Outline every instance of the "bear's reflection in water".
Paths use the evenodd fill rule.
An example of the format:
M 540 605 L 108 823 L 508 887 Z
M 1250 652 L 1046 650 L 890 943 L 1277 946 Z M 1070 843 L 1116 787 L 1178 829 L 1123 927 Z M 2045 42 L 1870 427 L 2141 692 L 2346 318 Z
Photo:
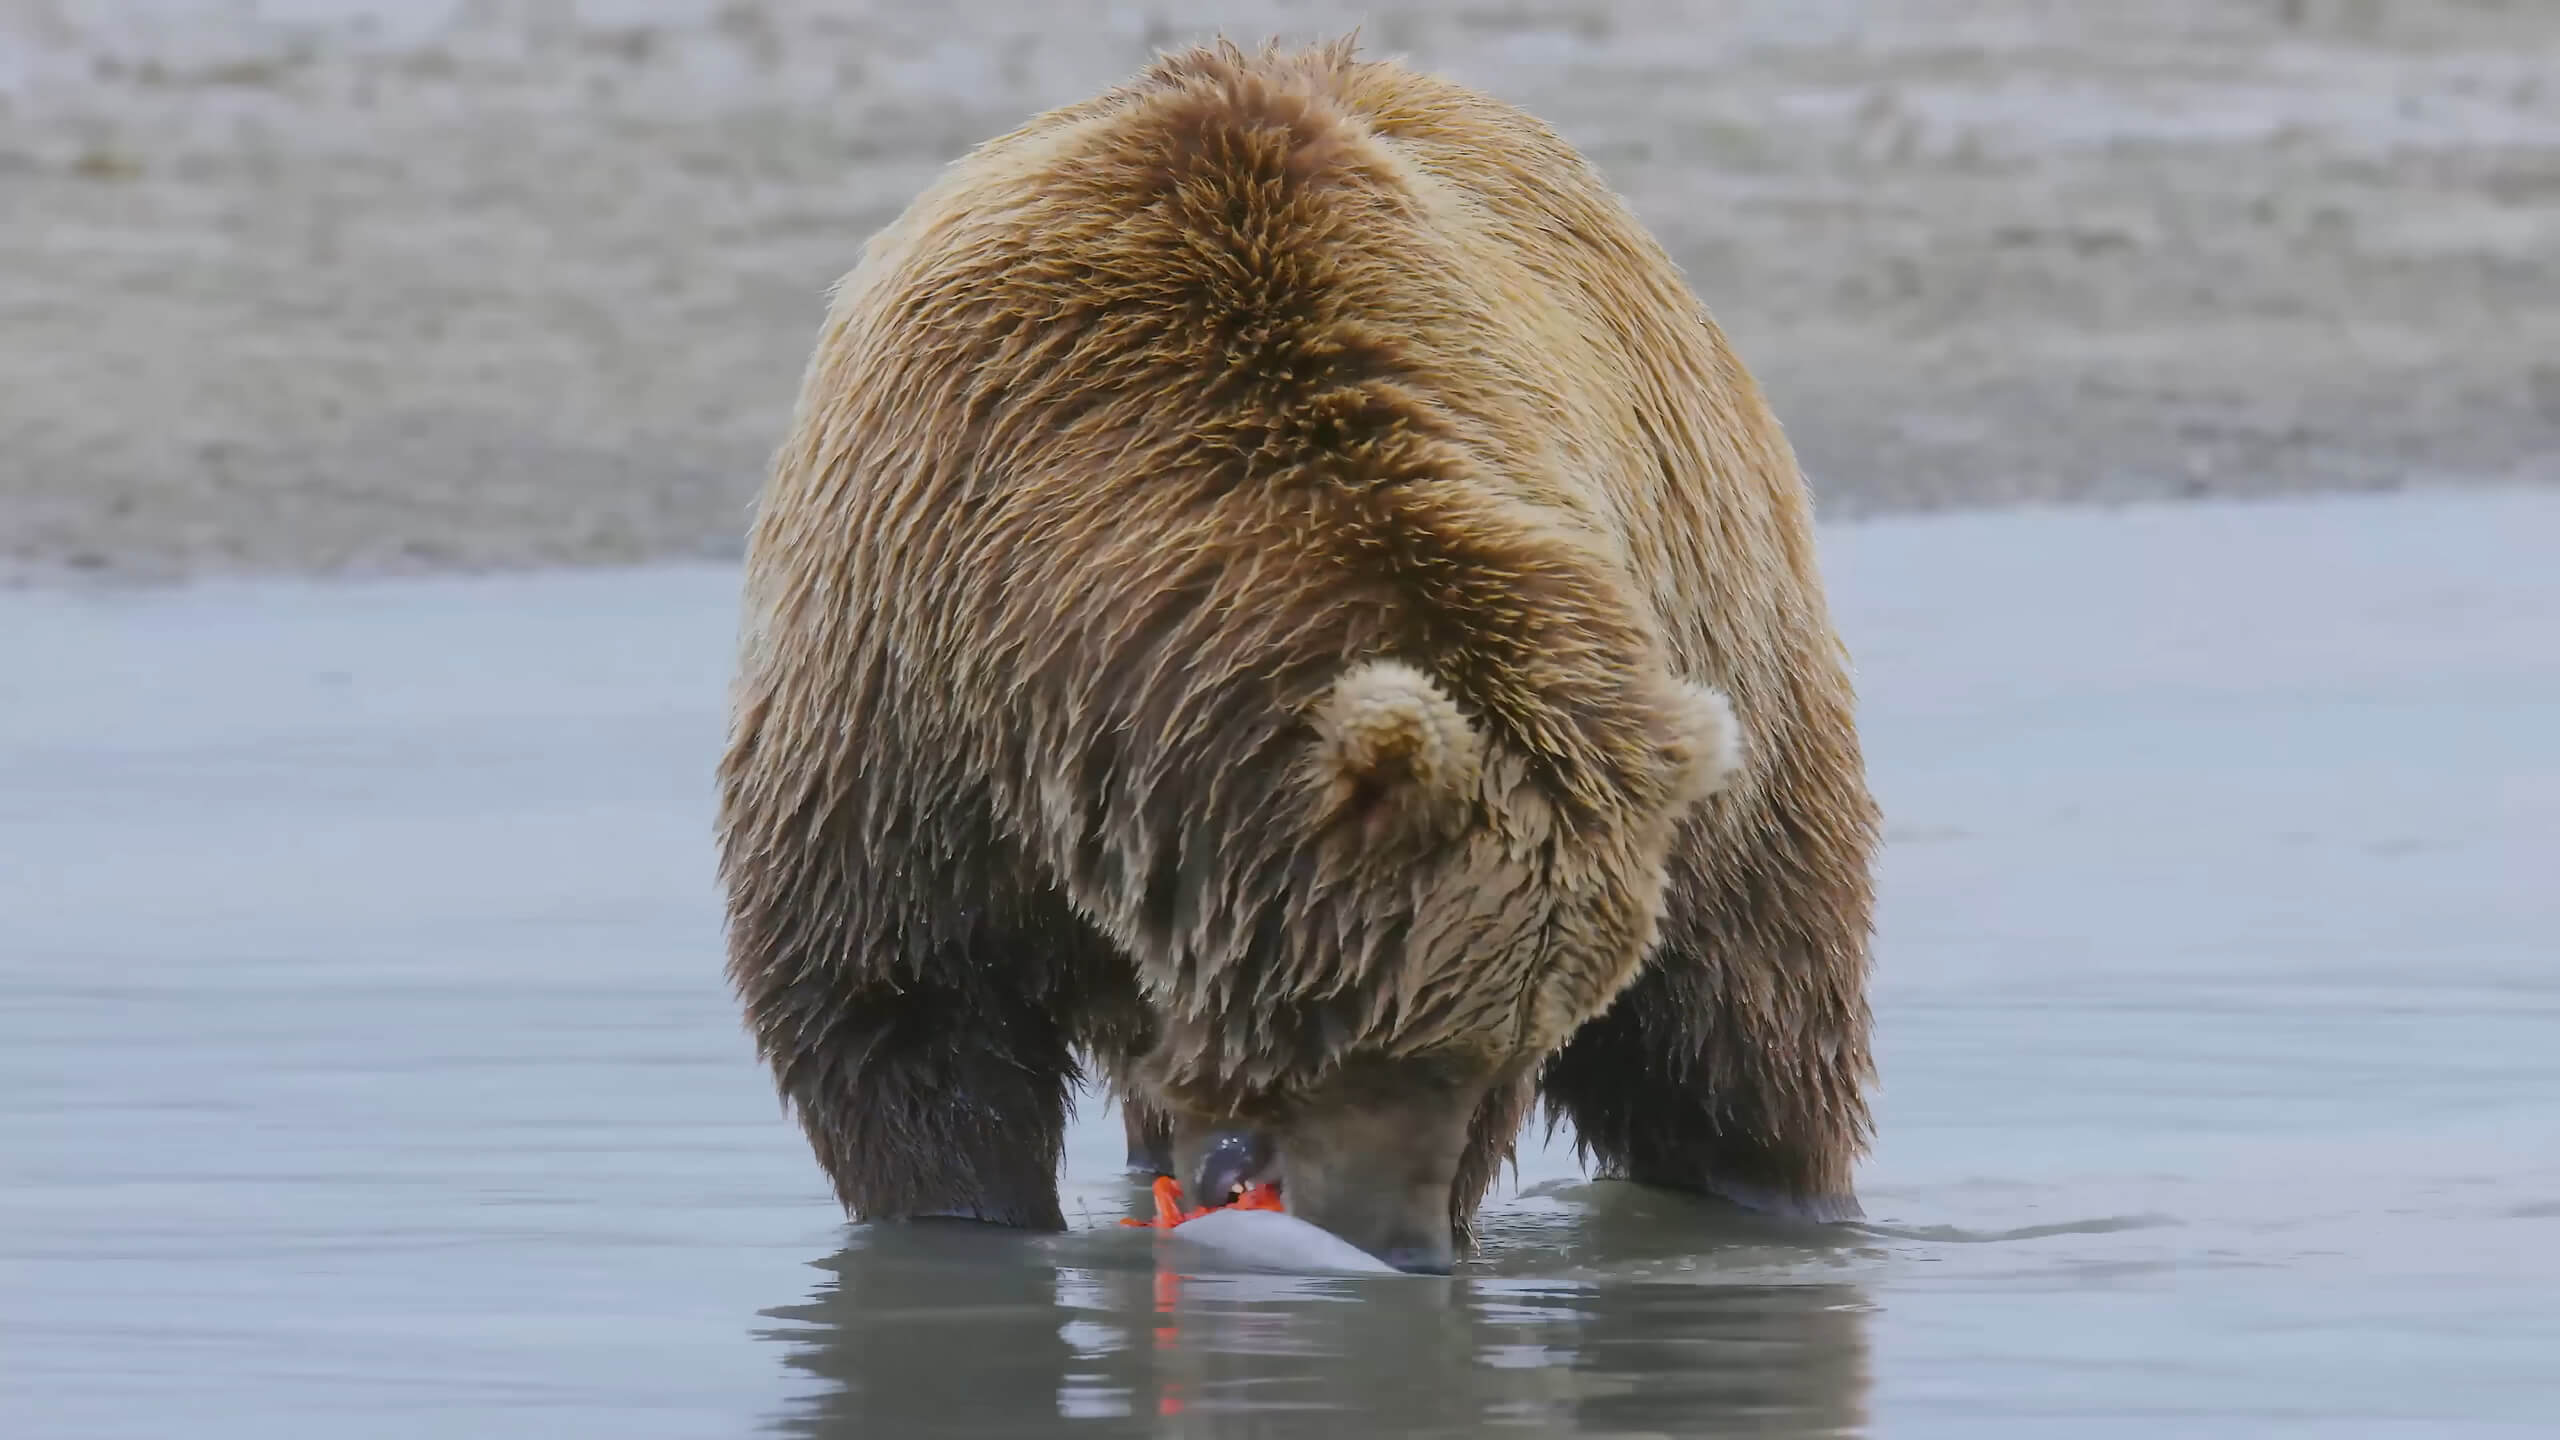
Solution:
M 1046 1435 L 1472 1435 L 1491 1430 L 1534 1435 L 1826 1435 L 1861 1432 L 1868 1410 L 1867 1300 L 1858 1285 L 1820 1278 L 1852 1268 L 1842 1232 L 1790 1232 L 1729 1217 L 1702 1225 L 1692 1203 L 1602 1184 L 1576 1187 L 1564 1220 L 1495 1222 L 1485 1260 L 1452 1278 L 1275 1276 L 1183 1269 L 1199 1257 L 1123 1231 L 1041 1237 L 930 1223 L 858 1227 L 809 1302 L 767 1312 L 792 1367 L 822 1384 L 776 1421 L 781 1433 L 812 1436 Z

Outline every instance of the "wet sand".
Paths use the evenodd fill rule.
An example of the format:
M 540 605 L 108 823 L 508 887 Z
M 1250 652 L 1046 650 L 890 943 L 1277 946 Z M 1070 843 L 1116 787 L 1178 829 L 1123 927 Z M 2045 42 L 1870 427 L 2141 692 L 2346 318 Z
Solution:
M 979 0 L 965 7 L 727 0 L 0 0 L 0 578 L 465 569 L 732 555 L 833 279 L 942 161 L 1032 112 L 1121 79 L 1159 47 L 1220 31 L 1314 37 L 1365 22 L 1368 41 L 1527 105 L 1585 149 L 1660 233 L 1765 381 L 1833 517 L 1954 506 L 2560 478 L 2560 17 L 2539 0 L 2151 0 L 2139 6 L 1996 0 L 1674 0 L 1156 5 Z
M 1071 1138 L 1066 1236 L 843 1225 L 723 994 L 708 824 L 736 576 L 723 566 L 323 585 L 269 582 L 0 596 L 0 1414 L 23 1436 L 1220 1434 L 2528 1436 L 2560 1410 L 2560 991 L 2550 859 L 2560 845 L 2560 577 L 2547 562 L 2560 496 L 2525 491 L 1904 519 L 1832 528 L 1825 543 L 1890 825 L 1876 995 L 1885 1083 L 1864 1226 L 1808 1231 L 1579 1176 L 1562 1148 L 1531 1148 L 1492 1210 L 1486 1253 L 1452 1281 L 1216 1274 L 1109 1222 L 1132 1205 L 1113 1118 L 1095 1106 Z

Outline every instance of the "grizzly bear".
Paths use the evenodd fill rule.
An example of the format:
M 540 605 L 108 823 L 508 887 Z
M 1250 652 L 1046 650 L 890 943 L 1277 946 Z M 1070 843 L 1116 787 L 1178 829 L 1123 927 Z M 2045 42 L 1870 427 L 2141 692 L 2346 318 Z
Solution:
M 1042 116 L 960 159 L 868 247 L 837 289 L 752 529 L 731 733 L 718 775 L 732 974 L 755 1039 L 849 1214 L 1061 1227 L 1056 1174 L 1072 1090 L 1090 1062 L 1128 1107 L 1134 1159 L 1190 1178 L 1203 1201 L 1271 1180 L 1289 1210 L 1408 1270 L 1445 1270 L 1539 1097 L 1604 1174 L 1823 1219 L 1856 1214 L 1850 1172 L 1868 1137 L 1870 872 L 1877 829 L 1798 466 L 1756 387 L 1660 247 L 1574 150 L 1526 114 L 1452 83 L 1358 57 L 1348 42 L 1311 50 L 1204 48 L 1163 58 L 1125 87 Z

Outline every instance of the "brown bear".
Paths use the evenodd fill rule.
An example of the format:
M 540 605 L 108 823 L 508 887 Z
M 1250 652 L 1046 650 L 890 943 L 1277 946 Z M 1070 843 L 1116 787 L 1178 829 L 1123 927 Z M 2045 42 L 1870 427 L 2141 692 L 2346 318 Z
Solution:
M 1530 117 L 1463 87 L 1355 54 L 1348 42 L 1311 50 L 1204 48 L 1164 58 L 1125 87 L 1040 117 L 960 159 L 869 246 L 837 290 L 753 528 L 719 827 L 734 980 L 759 1047 L 850 1214 L 1061 1226 L 1055 1171 L 1080 1058 L 1096 1064 L 1129 1108 L 1137 1158 L 1191 1176 L 1204 1201 L 1268 1178 L 1290 1210 L 1409 1270 L 1444 1270 L 1539 1095 L 1606 1174 L 1824 1218 L 1855 1214 L 1850 1171 L 1868 1136 L 1870 866 L 1877 829 L 1797 464 L 1754 384 L 1661 249 L 1576 152 Z

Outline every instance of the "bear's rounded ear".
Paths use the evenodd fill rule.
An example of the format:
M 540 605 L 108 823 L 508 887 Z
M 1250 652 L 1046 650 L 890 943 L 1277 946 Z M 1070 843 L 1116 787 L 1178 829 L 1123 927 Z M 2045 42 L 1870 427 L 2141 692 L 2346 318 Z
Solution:
M 1364 662 L 1347 671 L 1310 716 L 1317 733 L 1316 776 L 1329 815 L 1385 812 L 1436 830 L 1459 818 L 1479 791 L 1484 744 L 1474 725 L 1427 674 L 1398 660 Z
M 1675 679 L 1672 686 L 1674 698 L 1669 755 L 1672 767 L 1672 802 L 1679 809 L 1693 805 L 1723 790 L 1743 768 L 1741 726 L 1730 699 L 1723 691 L 1694 681 Z

